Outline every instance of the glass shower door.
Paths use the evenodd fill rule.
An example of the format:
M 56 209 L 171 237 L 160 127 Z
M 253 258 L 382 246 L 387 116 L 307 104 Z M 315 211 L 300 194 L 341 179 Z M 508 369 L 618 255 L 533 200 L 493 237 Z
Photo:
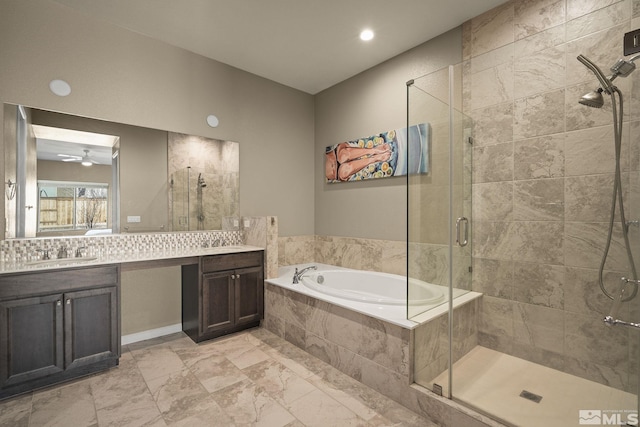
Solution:
M 415 142 L 416 135 L 411 131 L 413 126 L 422 125 L 428 132 L 428 149 L 429 167 L 427 173 L 407 175 L 408 231 L 408 248 L 407 317 L 421 324 L 415 330 L 414 367 L 414 382 L 429 389 L 450 397 L 450 362 L 457 360 L 473 340 L 467 333 L 457 334 L 473 319 L 459 317 L 457 322 L 453 322 L 452 299 L 467 293 L 471 286 L 470 212 L 471 208 L 471 148 L 468 137 L 470 122 L 460 111 L 461 99 L 461 66 L 452 66 L 415 79 L 407 83 L 407 116 L 409 162 L 421 156 L 420 145 Z M 455 343 L 451 343 L 449 336 L 454 336 Z

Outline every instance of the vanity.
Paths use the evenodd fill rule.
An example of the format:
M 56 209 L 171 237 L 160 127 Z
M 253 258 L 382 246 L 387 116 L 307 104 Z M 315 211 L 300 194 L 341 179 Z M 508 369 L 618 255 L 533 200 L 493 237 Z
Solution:
M 264 263 L 263 250 L 242 253 L 214 255 L 201 257 L 197 265 L 187 265 L 182 267 L 182 320 L 183 330 L 194 342 L 199 342 L 259 325 L 264 313 Z
M 223 247 L 182 249 L 166 251 L 91 257 L 84 260 L 72 258 L 45 262 L 2 263 L 0 272 L 0 399 L 90 374 L 118 365 L 121 352 L 121 271 L 179 265 L 182 269 L 182 305 L 183 329 L 194 341 L 198 342 L 259 325 L 263 317 L 264 249 L 251 246 L 239 245 Z
M 4 103 L 4 129 L 0 136 L 4 144 L 5 225 L 0 235 L 0 399 L 116 366 L 120 357 L 122 344 L 184 330 L 196 343 L 258 325 L 263 317 L 263 286 L 266 242 L 250 238 L 255 226 L 252 218 L 244 218 L 240 226 L 239 193 L 239 143 L 49 111 L 27 106 Z M 246 246 L 247 241 L 263 247 Z M 79 142 L 73 136 L 83 134 Z
M 120 278 L 120 265 L 105 266 L 58 270 L 54 273 L 45 271 L 25 273 L 4 274 L 0 276 L 0 336 L 0 398 L 6 397 L 105 369 L 117 365 L 120 354 L 119 306 Z

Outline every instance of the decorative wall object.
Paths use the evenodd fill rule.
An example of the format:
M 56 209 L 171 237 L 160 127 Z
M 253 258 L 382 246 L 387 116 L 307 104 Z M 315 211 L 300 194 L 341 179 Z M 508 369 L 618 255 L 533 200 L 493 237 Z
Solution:
M 408 128 L 409 139 L 407 136 L 407 128 L 393 130 L 364 138 L 337 144 L 326 148 L 325 153 L 325 170 L 326 182 L 331 183 L 349 181 L 357 181 L 418 173 L 429 173 L 429 163 L 430 129 L 429 123 L 422 123 Z

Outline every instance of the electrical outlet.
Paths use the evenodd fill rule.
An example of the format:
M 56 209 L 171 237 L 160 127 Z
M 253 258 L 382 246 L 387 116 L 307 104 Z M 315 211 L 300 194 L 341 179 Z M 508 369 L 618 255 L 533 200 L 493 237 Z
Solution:
M 127 216 L 127 223 L 140 223 L 141 221 L 141 217 L 139 216 Z
M 640 29 L 637 29 L 624 34 L 623 47 L 624 45 L 624 56 L 627 56 L 636 53 L 640 52 Z

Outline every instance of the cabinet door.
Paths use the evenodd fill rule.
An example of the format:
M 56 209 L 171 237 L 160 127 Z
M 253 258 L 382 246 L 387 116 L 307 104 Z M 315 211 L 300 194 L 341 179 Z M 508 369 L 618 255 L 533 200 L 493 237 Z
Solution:
M 220 272 L 204 274 L 202 278 L 202 318 L 201 333 L 204 334 L 221 330 L 233 326 L 235 315 L 235 308 L 233 303 L 234 295 L 234 285 L 232 277 L 232 272 Z
M 236 270 L 236 284 L 235 295 L 236 315 L 235 320 L 236 324 L 242 324 L 260 320 L 263 316 L 264 305 L 263 300 L 264 290 L 263 267 L 255 267 Z
M 120 356 L 118 298 L 116 286 L 65 293 L 64 297 L 65 323 L 65 365 L 67 369 L 87 365 L 107 359 Z
M 0 388 L 48 376 L 63 371 L 64 367 L 63 354 L 63 318 L 62 295 L 58 294 L 0 302 Z

